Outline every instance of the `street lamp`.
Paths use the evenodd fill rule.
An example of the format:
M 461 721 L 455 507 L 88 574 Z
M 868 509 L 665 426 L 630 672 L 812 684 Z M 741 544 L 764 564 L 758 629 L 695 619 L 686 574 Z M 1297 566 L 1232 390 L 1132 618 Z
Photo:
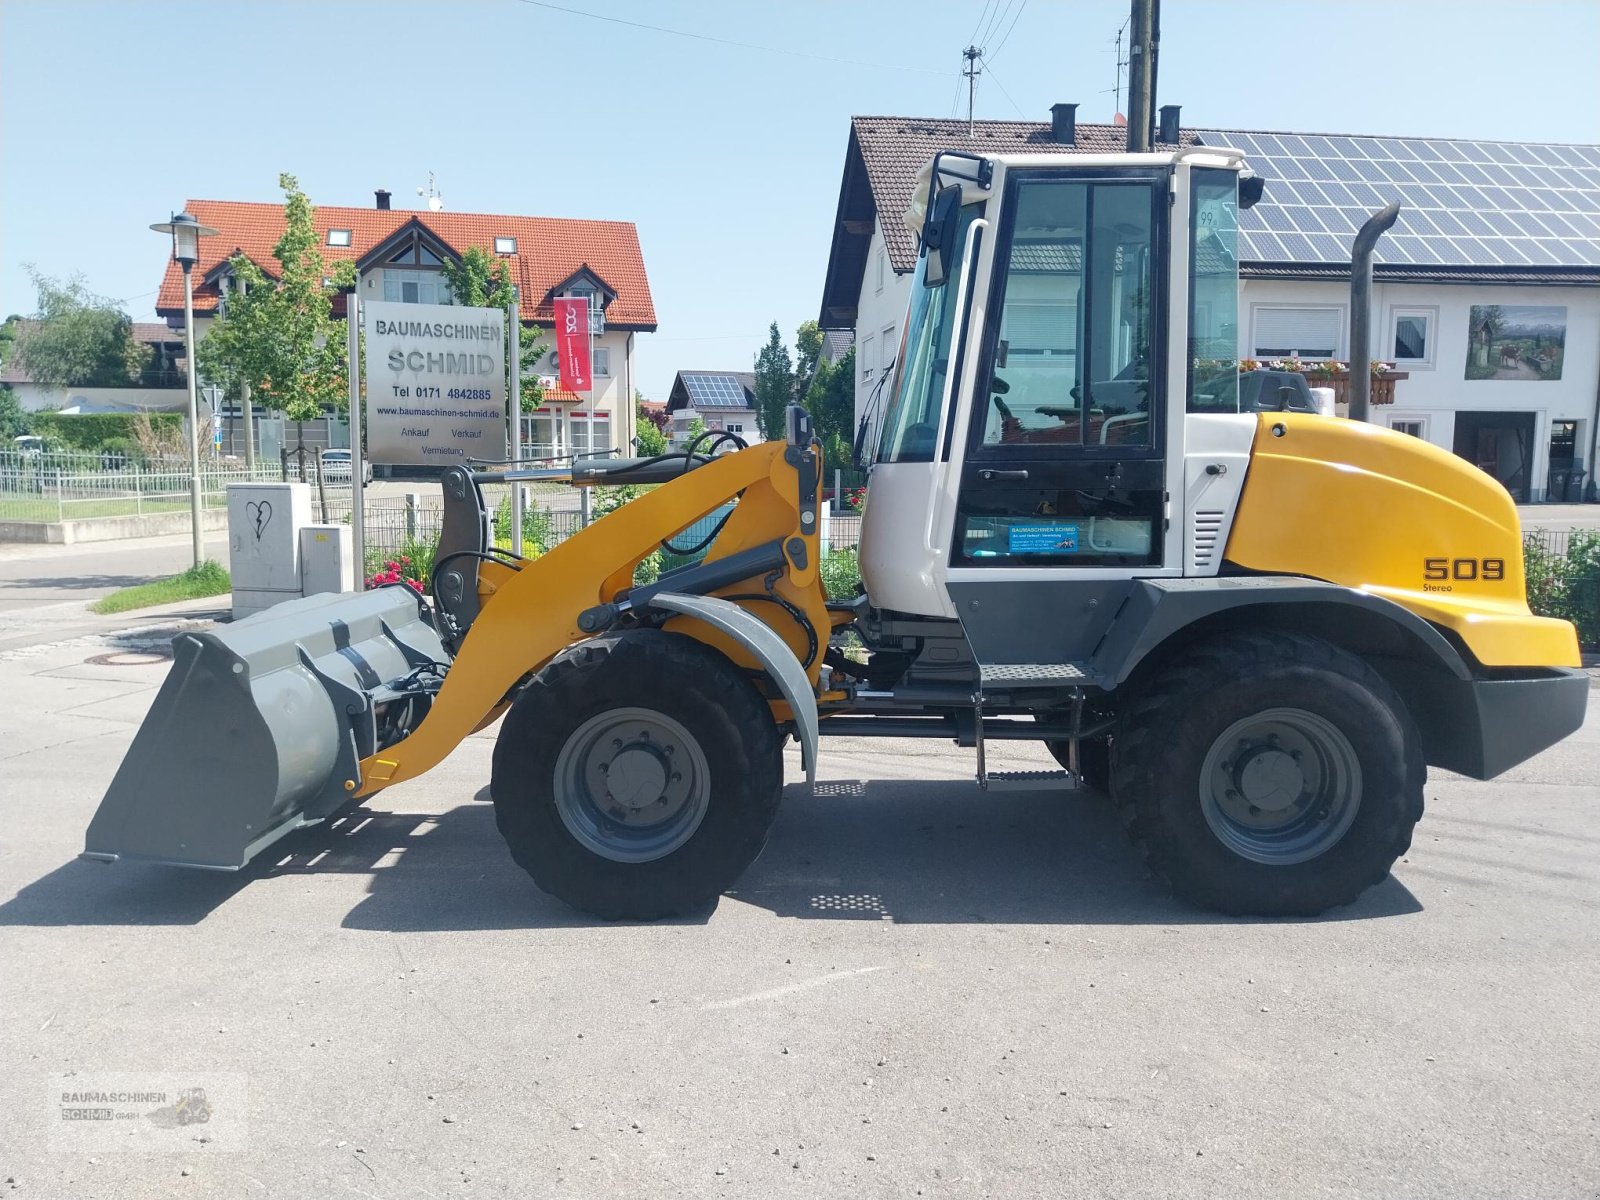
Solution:
M 181 266 L 184 280 L 186 369 L 190 428 L 189 437 L 190 480 L 193 562 L 198 567 L 204 559 L 201 517 L 201 484 L 198 441 L 198 404 L 193 322 L 192 268 L 198 260 L 198 242 L 200 237 L 215 235 L 217 230 L 201 225 L 190 213 L 184 212 L 171 217 L 170 222 L 151 224 L 151 230 L 172 236 L 172 256 Z

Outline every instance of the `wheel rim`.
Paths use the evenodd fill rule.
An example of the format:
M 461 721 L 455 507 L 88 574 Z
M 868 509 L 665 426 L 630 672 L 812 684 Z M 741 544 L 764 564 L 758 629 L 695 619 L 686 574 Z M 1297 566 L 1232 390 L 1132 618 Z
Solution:
M 1282 866 L 1305 862 L 1326 852 L 1340 841 L 1356 816 L 1361 801 L 1361 771 L 1358 757 L 1348 738 L 1327 719 L 1301 709 L 1274 708 L 1235 722 L 1216 739 L 1201 768 L 1199 792 L 1203 814 L 1213 833 L 1233 852 L 1253 862 Z
M 558 756 L 554 770 L 556 808 L 568 832 L 588 850 L 613 862 L 640 863 L 662 858 L 680 848 L 694 835 L 709 808 L 710 776 L 706 760 L 697 742 L 679 722 L 653 709 L 620 707 L 591 717 L 568 737 Z

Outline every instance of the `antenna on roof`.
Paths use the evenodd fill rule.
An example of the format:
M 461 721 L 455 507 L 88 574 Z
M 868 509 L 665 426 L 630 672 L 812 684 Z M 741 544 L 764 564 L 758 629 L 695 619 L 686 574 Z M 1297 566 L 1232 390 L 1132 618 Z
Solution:
M 438 192 L 435 186 L 435 174 L 429 170 L 428 175 L 428 183 L 426 189 L 420 186 L 416 188 L 416 192 L 419 197 L 424 197 L 428 210 L 435 212 L 442 211 L 444 206 L 442 197 Z

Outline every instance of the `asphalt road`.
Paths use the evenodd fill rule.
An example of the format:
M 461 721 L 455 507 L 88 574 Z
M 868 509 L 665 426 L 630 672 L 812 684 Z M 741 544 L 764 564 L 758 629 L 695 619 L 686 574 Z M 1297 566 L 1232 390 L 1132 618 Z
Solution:
M 1174 902 L 1143 874 L 1104 799 L 1088 794 L 978 792 L 966 752 L 942 745 L 826 741 L 817 792 L 793 784 L 765 855 L 707 919 L 643 925 L 595 923 L 542 896 L 508 859 L 484 802 L 493 734 L 476 735 L 427 778 L 388 790 L 336 827 L 304 831 L 268 861 L 235 876 L 78 861 L 84 828 L 166 669 L 127 658 L 147 641 L 101 637 L 0 652 L 0 1025 L 3 1194 L 24 1197 L 660 1196 L 1591 1197 L 1600 1191 L 1600 714 L 1560 747 L 1489 785 L 1436 775 L 1412 854 L 1357 905 L 1316 922 L 1224 920 Z M 109 1071 L 203 1080 L 220 1071 L 216 1122 L 164 1153 L 61 1148 L 56 1074 L 90 1082 Z M 1046 765 L 1031 746 L 994 767 Z

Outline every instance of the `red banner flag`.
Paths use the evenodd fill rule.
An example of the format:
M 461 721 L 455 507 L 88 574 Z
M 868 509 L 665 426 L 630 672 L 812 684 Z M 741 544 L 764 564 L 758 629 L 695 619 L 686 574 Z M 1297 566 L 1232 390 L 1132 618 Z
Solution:
M 592 386 L 588 302 L 586 297 L 555 299 L 554 310 L 560 386 L 574 392 L 589 392 Z

